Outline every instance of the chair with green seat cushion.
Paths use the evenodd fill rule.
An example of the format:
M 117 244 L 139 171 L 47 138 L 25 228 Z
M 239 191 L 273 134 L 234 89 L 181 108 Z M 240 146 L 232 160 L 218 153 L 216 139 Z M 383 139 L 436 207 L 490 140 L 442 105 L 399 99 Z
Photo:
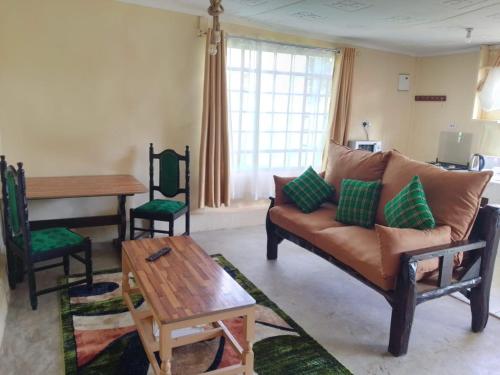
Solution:
M 135 231 L 140 231 L 144 233 L 149 233 L 152 238 L 155 233 L 162 233 L 174 236 L 174 221 L 185 214 L 185 235 L 189 235 L 190 231 L 190 193 L 189 180 L 190 176 L 189 165 L 189 147 L 186 146 L 184 155 L 179 154 L 171 149 L 167 149 L 157 154 L 154 153 L 152 142 L 149 147 L 150 201 L 134 209 L 130 209 L 130 239 L 135 239 Z M 167 198 L 173 198 L 180 194 L 184 194 L 184 200 L 166 199 L 155 199 L 154 191 L 157 191 Z M 168 231 L 155 229 L 154 221 L 161 221 L 169 223 Z M 135 219 L 145 219 L 149 221 L 149 228 L 135 227 Z M 184 162 L 184 183 L 182 188 L 180 183 L 181 169 L 181 162 Z M 155 169 L 155 160 L 158 160 L 159 170 L 157 182 L 155 180 L 154 171 Z
M 33 311 L 37 308 L 39 295 L 80 284 L 87 283 L 88 288 L 92 287 L 92 271 L 91 244 L 90 240 L 66 228 L 53 228 L 31 231 L 28 218 L 25 177 L 22 163 L 18 163 L 18 168 L 7 166 L 4 156 L 0 156 L 0 172 L 2 184 L 4 225 L 4 240 L 6 244 L 9 286 L 14 289 L 17 283 L 22 281 L 24 273 L 28 275 L 30 300 Z M 70 256 L 85 264 L 86 270 L 85 278 L 42 290 L 37 290 L 35 272 L 63 265 L 65 275 L 69 275 L 69 264 Z M 52 260 L 62 258 L 61 262 L 35 267 L 35 263 Z M 84 257 L 78 256 L 80 252 L 84 252 Z

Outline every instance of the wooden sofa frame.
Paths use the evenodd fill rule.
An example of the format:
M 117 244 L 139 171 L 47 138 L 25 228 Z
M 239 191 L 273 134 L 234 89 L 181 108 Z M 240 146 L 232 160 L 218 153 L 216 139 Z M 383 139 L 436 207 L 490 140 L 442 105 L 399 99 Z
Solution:
M 267 243 L 267 260 L 277 260 L 278 250 L 278 245 L 284 238 L 314 253 L 327 260 L 381 294 L 388 301 L 392 308 L 390 335 L 388 351 L 395 356 L 400 356 L 407 353 L 410 335 L 415 309 L 418 304 L 456 292 L 459 292 L 469 299 L 472 316 L 471 328 L 473 332 L 481 332 L 487 324 L 489 313 L 489 300 L 496 254 L 499 242 L 500 224 L 500 207 L 486 205 L 484 198 L 475 221 L 469 240 L 454 242 L 447 245 L 425 248 L 406 252 L 401 255 L 401 265 L 395 290 L 384 290 L 367 279 L 352 268 L 344 264 L 336 258 L 294 234 L 272 223 L 268 210 L 266 221 Z M 436 287 L 427 285 L 426 289 L 423 284 L 416 281 L 417 262 L 431 258 L 439 258 L 439 275 Z M 453 259 L 456 253 L 464 253 L 464 260 L 460 272 L 454 271 Z M 272 196 L 269 210 L 275 205 Z

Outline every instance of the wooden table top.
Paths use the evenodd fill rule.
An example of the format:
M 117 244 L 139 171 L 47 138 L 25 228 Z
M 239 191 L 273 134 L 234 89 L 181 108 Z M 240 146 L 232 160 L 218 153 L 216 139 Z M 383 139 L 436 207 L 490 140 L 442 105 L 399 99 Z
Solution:
M 211 314 L 250 306 L 255 304 L 255 300 L 208 255 L 189 236 L 176 236 L 122 242 L 122 256 L 126 256 L 144 297 L 161 323 L 166 324 L 204 316 Z M 169 246 L 173 249 L 170 253 L 153 262 L 145 261 L 146 257 L 165 246 Z
M 130 175 L 100 175 L 96 176 L 74 176 L 52 177 L 28 177 L 26 180 L 26 194 L 28 199 L 44 199 L 69 198 L 107 196 L 130 195 L 144 193 L 148 191 L 144 185 L 134 177 Z

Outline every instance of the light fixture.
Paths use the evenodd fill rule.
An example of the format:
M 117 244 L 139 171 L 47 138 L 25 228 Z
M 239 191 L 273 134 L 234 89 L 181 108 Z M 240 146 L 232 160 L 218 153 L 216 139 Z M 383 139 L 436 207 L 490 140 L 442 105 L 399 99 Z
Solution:
M 472 39 L 471 36 L 473 29 L 472 27 L 467 27 L 466 29 L 465 27 L 466 34 L 465 38 L 465 42 L 468 44 L 472 43 Z
M 219 15 L 224 12 L 224 8 L 221 4 L 221 0 L 210 0 L 210 6 L 208 9 L 208 14 L 213 17 L 213 22 L 211 38 L 210 44 L 208 50 L 209 54 L 213 56 L 217 54 L 218 50 L 218 46 L 221 42 L 221 35 L 219 19 Z

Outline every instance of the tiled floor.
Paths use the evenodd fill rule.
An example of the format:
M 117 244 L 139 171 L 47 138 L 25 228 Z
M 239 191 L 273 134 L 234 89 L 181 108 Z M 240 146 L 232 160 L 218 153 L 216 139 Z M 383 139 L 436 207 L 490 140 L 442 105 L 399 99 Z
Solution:
M 471 333 L 469 306 L 456 299 L 447 297 L 420 305 L 417 309 L 408 355 L 396 359 L 385 352 L 388 341 L 390 317 L 390 307 L 382 297 L 368 288 L 320 258 L 288 242 L 280 244 L 280 255 L 277 261 L 267 261 L 265 255 L 265 232 L 263 226 L 240 229 L 195 233 L 192 237 L 210 253 L 221 253 L 238 268 L 294 319 L 321 344 L 355 374 L 499 374 L 500 320 L 492 316 L 485 331 L 480 334 Z M 38 312 L 32 312 L 28 302 L 26 282 L 13 292 L 8 316 L 4 342 L 0 351 L 0 375 L 48 374 L 63 374 L 63 369 L 57 294 L 40 297 Z M 107 247 L 95 247 L 95 269 L 103 269 L 116 266 L 119 261 L 118 255 Z M 51 271 L 40 278 L 40 284 L 45 284 L 56 277 Z M 500 279 L 497 272 L 495 283 L 498 287 Z

